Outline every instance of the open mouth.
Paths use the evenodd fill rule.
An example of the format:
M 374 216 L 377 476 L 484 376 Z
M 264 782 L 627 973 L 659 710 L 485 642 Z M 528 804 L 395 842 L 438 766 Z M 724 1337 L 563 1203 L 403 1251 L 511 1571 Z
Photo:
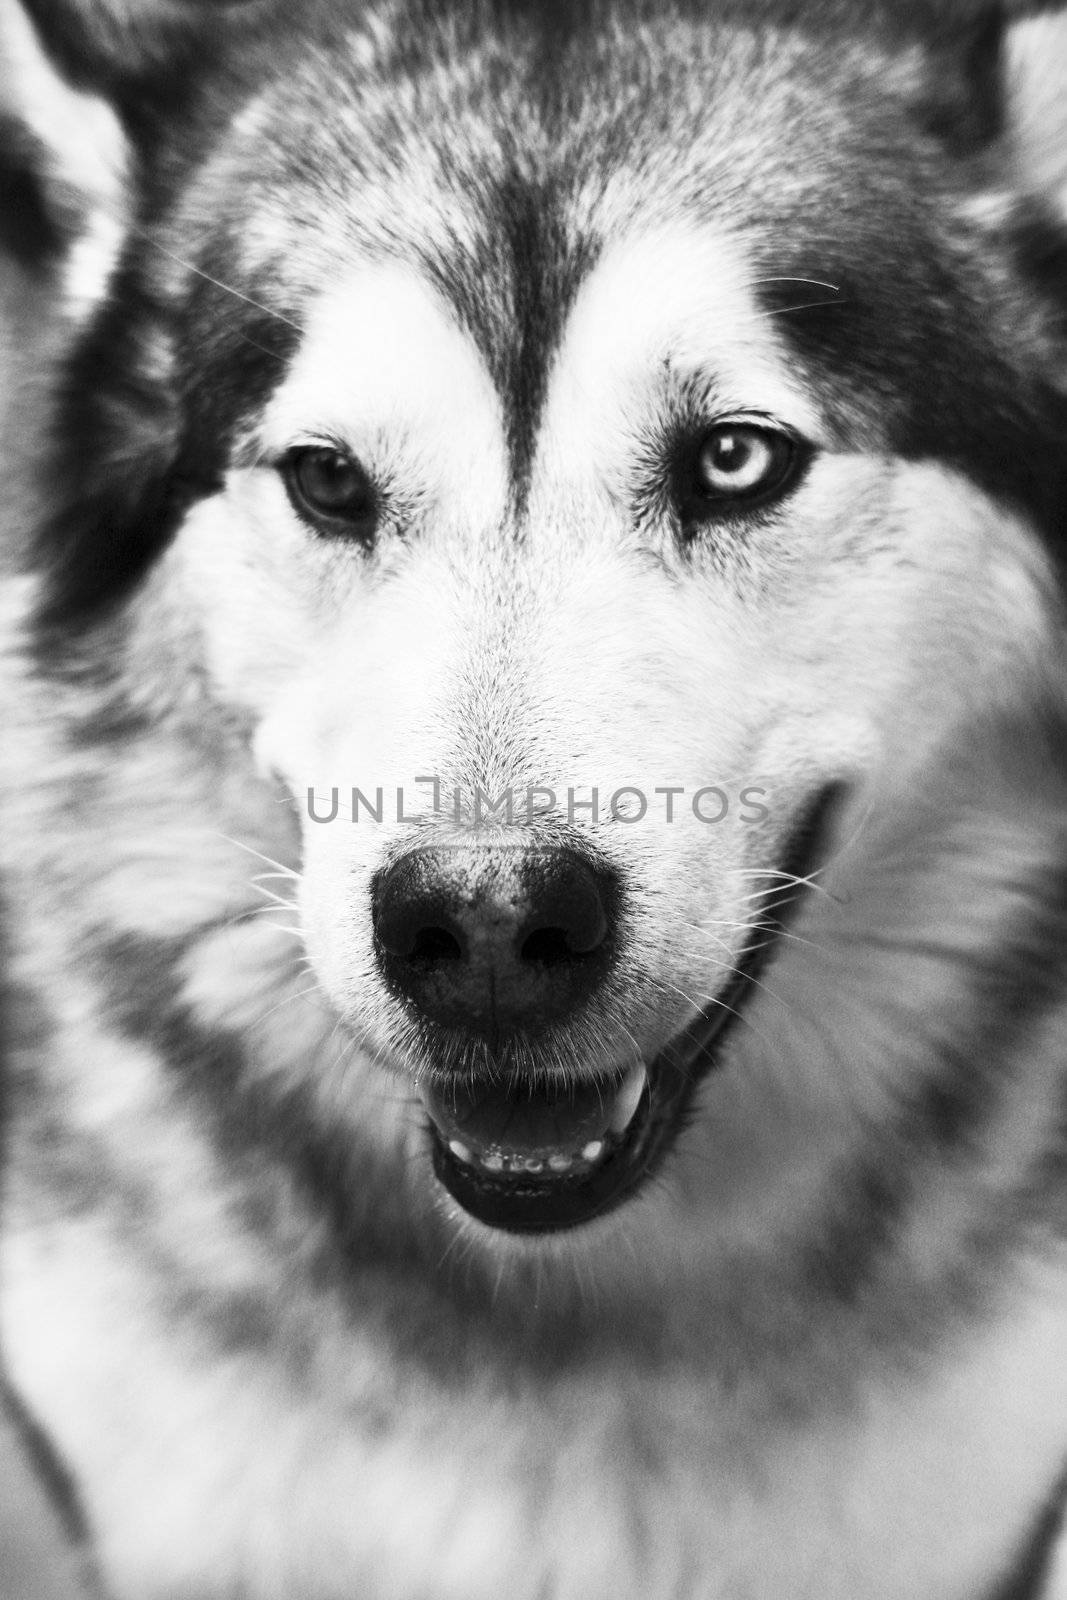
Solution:
M 651 1175 L 669 1149 L 697 1083 L 713 1067 L 724 1037 L 736 1022 L 751 977 L 738 978 L 713 1011 L 703 1013 L 648 1063 L 638 1059 L 623 1075 L 568 1084 L 558 1080 L 473 1083 L 463 1080 L 441 1087 L 425 1086 L 420 1090 L 432 1129 L 434 1169 L 439 1180 L 466 1211 L 489 1226 L 520 1233 L 557 1231 L 585 1223 L 612 1210 Z
M 419 1089 L 430 1123 L 434 1172 L 447 1191 L 468 1213 L 486 1225 L 514 1233 L 546 1233 L 580 1226 L 615 1209 L 656 1171 L 674 1143 L 697 1085 L 721 1060 L 724 1047 L 804 890 L 797 886 L 777 900 L 776 908 L 755 927 L 729 987 L 649 1062 L 638 1060 L 621 1072 L 572 1085 L 558 1079 L 506 1078 L 474 1081 L 458 1077 L 444 1084 L 426 1084 Z M 808 878 L 818 864 L 830 814 L 840 791 L 828 788 L 808 807 L 786 853 L 783 871 L 796 879 Z

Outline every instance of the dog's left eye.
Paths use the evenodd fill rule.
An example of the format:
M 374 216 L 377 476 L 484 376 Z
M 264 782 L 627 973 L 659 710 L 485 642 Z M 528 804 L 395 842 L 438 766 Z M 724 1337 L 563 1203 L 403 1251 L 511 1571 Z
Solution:
M 321 532 L 369 541 L 375 532 L 379 513 L 378 497 L 373 482 L 360 463 L 342 451 L 327 446 L 310 446 L 291 450 L 282 463 L 282 476 L 294 509 Z
M 701 507 L 712 511 L 731 502 L 747 502 L 763 499 L 785 488 L 794 476 L 799 460 L 798 444 L 790 434 L 766 424 L 743 421 L 723 421 L 707 432 L 699 442 L 692 468 L 689 496 L 690 509 L 699 515 Z

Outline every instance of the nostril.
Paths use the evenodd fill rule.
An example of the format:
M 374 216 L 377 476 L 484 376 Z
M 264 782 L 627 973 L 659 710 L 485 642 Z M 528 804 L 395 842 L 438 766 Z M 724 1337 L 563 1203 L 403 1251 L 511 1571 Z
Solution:
M 580 927 L 549 926 L 535 929 L 523 940 L 519 952 L 520 960 L 547 966 L 555 966 L 572 962 L 595 954 L 604 942 L 607 930 L 606 920 L 601 916 L 596 922 Z
M 407 962 L 459 959 L 465 954 L 462 939 L 462 931 L 442 903 L 442 895 L 430 893 L 420 878 L 421 862 L 404 862 L 384 878 L 377 893 L 373 912 L 374 932 L 379 946 L 391 956 Z
M 429 926 L 418 929 L 407 953 L 408 960 L 425 962 L 460 961 L 464 958 L 464 951 L 459 939 L 443 927 Z
M 535 877 L 531 887 L 531 916 L 526 919 L 527 933 L 520 946 L 520 959 L 553 964 L 579 959 L 597 952 L 605 942 L 610 927 L 596 877 L 584 863 L 564 861 L 562 868 L 538 883 Z
M 520 957 L 522 961 L 550 966 L 555 966 L 572 960 L 575 953 L 571 948 L 565 929 L 550 927 L 536 930 L 528 935 L 521 945 Z

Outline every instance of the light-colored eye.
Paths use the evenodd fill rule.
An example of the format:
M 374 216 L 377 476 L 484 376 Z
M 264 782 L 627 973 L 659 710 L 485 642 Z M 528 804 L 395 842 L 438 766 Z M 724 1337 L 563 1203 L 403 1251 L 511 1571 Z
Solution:
M 783 488 L 792 476 L 798 457 L 796 443 L 790 435 L 778 429 L 762 424 L 726 421 L 716 425 L 703 437 L 698 448 L 694 477 L 695 498 L 714 503 L 761 498 Z
M 368 544 L 373 537 L 379 519 L 379 500 L 372 480 L 359 462 L 342 451 L 326 446 L 309 446 L 292 449 L 281 464 L 282 474 L 293 508 L 319 532 L 336 537 L 350 537 Z

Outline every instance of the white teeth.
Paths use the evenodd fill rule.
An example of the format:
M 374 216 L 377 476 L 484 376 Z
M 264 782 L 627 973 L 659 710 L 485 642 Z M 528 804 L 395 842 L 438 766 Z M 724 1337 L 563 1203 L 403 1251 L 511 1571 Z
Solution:
M 639 1059 L 629 1071 L 617 1095 L 609 1126 L 612 1134 L 621 1135 L 632 1121 L 645 1088 L 647 1077 L 644 1065 Z
M 556 1173 L 569 1172 L 578 1162 L 595 1163 L 600 1159 L 606 1149 L 605 1140 L 592 1140 L 577 1154 L 552 1153 L 548 1157 L 511 1155 L 498 1151 L 474 1154 L 460 1140 L 449 1140 L 449 1150 L 461 1162 L 467 1165 L 477 1165 L 490 1172 L 499 1173 L 506 1171 L 539 1174 L 547 1170 Z
M 474 1151 L 459 1138 L 448 1139 L 448 1147 L 452 1155 L 464 1165 L 478 1167 L 492 1173 L 562 1174 L 570 1172 L 579 1162 L 589 1165 L 599 1162 L 608 1147 L 608 1140 L 620 1138 L 633 1121 L 648 1081 L 644 1065 L 639 1059 L 628 1069 L 614 1098 L 609 1123 L 602 1137 L 589 1140 L 579 1152 L 558 1150 L 548 1153 L 532 1155 L 498 1149 Z M 434 1106 L 429 1092 L 419 1088 L 432 1119 Z

